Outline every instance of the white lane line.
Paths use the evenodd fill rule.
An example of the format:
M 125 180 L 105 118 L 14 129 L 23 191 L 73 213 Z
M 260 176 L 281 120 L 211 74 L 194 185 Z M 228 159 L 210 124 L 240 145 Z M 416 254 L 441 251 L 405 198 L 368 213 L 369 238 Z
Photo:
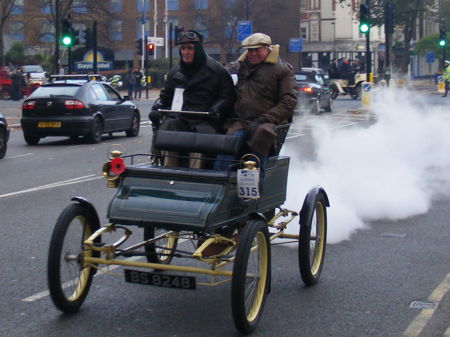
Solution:
M 32 295 L 21 300 L 23 302 L 33 302 L 46 297 L 49 296 L 49 291 L 45 290 Z M 95 277 L 99 276 L 118 268 L 122 266 L 116 265 L 116 266 L 112 266 L 108 268 L 103 268 L 99 269 L 97 273 L 93 276 Z M 62 286 L 63 290 L 64 289 L 74 284 L 75 280 L 65 282 Z M 125 260 L 132 261 L 136 261 L 142 258 L 141 256 L 135 256 L 127 259 Z
M 33 155 L 33 153 L 27 153 L 25 154 L 20 155 L 9 157 L 4 158 L 6 159 L 14 159 L 23 157 Z
M 71 179 L 58 182 L 44 185 L 20 191 L 3 194 L 0 195 L 0 199 L 3 198 L 14 196 L 27 193 L 38 191 L 46 189 L 50 189 L 52 188 L 85 182 L 100 179 L 103 177 L 95 174 L 90 174 L 92 175 L 88 175 Z
M 404 336 L 411 337 L 418 337 L 421 333 L 431 318 L 434 313 L 436 309 L 422 309 L 420 313 L 416 317 L 409 325 L 407 329 L 404 333 Z M 450 288 L 450 272 L 437 287 L 433 291 L 429 297 L 427 301 L 439 304 Z M 435 307 L 438 308 L 438 305 Z

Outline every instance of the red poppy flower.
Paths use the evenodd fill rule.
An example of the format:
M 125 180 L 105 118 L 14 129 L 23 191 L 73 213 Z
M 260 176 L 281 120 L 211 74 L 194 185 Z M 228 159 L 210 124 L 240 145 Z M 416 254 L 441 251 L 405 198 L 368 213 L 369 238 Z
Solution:
M 125 168 L 124 162 L 122 158 L 113 158 L 110 163 L 110 173 L 114 175 L 119 175 L 124 172 L 126 167 Z

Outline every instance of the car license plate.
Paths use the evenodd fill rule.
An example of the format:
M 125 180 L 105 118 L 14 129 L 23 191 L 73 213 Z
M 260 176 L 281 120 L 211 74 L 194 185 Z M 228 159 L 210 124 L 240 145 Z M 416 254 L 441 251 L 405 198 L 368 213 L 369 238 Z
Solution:
M 195 277 L 175 275 L 171 275 L 159 273 L 155 273 L 125 269 L 125 282 L 144 284 L 163 287 L 185 289 L 189 289 L 193 290 L 196 289 L 196 281 Z
M 38 127 L 41 128 L 60 128 L 61 126 L 61 122 L 38 122 Z

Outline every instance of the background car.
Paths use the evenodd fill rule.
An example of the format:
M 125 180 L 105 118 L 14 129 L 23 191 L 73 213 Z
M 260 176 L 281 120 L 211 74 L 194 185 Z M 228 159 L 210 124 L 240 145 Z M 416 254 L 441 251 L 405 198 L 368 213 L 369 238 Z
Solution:
M 46 82 L 47 78 L 46 73 L 40 65 L 25 65 L 21 67 L 21 69 L 22 73 L 27 76 L 28 80 L 32 83 L 42 84 Z
M 299 72 L 295 73 L 297 95 L 298 101 L 298 107 L 301 111 L 306 109 L 310 111 L 314 114 L 318 114 L 323 109 L 328 112 L 332 112 L 333 106 L 332 92 L 329 83 L 328 76 L 324 70 L 316 68 L 302 68 Z
M 23 102 L 21 124 L 25 141 L 31 145 L 37 144 L 41 138 L 49 136 L 67 136 L 74 140 L 82 135 L 90 143 L 97 143 L 102 139 L 102 134 L 125 131 L 127 136 L 132 137 L 138 136 L 140 128 L 140 112 L 135 104 L 122 96 L 110 86 L 104 83 L 89 79 L 80 79 L 68 76 L 57 76 L 53 81 L 39 87 Z
M 10 130 L 9 130 L 7 122 L 3 115 L 0 112 L 0 159 L 4 158 L 7 148 L 7 143 L 9 138 L 9 134 Z

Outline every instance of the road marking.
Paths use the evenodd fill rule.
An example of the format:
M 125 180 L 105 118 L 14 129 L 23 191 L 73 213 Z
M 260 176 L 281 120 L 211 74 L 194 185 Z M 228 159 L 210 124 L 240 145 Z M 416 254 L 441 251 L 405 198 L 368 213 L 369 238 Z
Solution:
M 71 179 L 49 184 L 44 185 L 24 190 L 20 191 L 3 194 L 0 195 L 0 199 L 12 196 L 38 191 L 63 186 L 74 184 L 100 179 L 103 177 L 95 174 L 90 174 L 92 175 L 88 175 Z
M 409 337 L 416 337 L 420 335 L 424 328 L 431 318 L 434 313 L 435 309 L 423 309 L 409 325 L 407 329 L 403 335 Z M 437 308 L 440 302 L 450 288 L 450 272 L 444 279 L 433 291 L 429 297 L 427 301 L 437 303 L 436 308 Z M 448 333 L 448 328 L 446 333 Z
M 14 159 L 23 157 L 31 155 L 33 155 L 33 153 L 28 153 L 20 155 L 9 157 L 4 158 L 6 159 Z
M 40 299 L 44 298 L 50 295 L 49 291 L 45 290 L 32 295 L 21 300 L 23 302 L 33 302 Z M 114 265 L 116 266 L 111 266 L 108 268 L 100 268 L 96 274 L 93 276 L 96 277 L 105 274 L 120 267 L 119 265 Z M 75 280 L 65 282 L 62 286 L 63 290 L 64 289 L 74 284 Z M 141 256 L 135 256 L 127 259 L 125 260 L 132 261 L 136 261 L 142 258 Z

